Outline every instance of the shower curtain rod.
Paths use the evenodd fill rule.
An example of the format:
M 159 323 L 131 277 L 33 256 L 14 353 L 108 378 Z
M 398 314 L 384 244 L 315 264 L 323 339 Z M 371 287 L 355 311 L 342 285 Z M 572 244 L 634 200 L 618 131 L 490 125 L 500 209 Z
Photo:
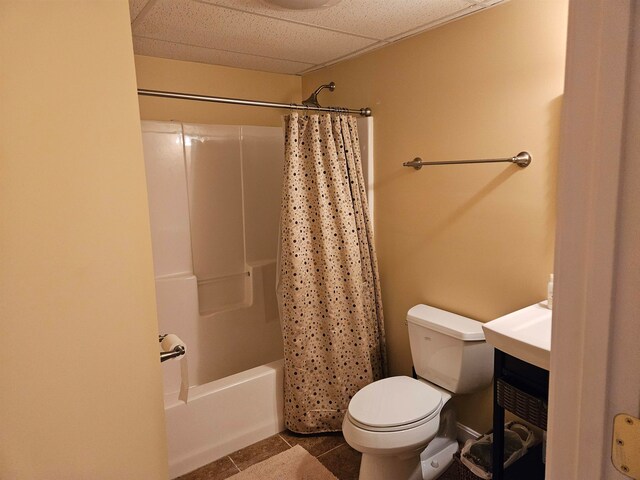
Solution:
M 325 112 L 344 113 L 352 113 L 367 117 L 371 116 L 372 112 L 370 108 L 352 109 L 337 107 L 324 107 L 317 105 L 291 104 L 253 100 L 200 95 L 144 89 L 137 89 L 138 95 L 155 97 L 181 99 L 208 102 L 241 105 L 299 110 L 308 110 Z

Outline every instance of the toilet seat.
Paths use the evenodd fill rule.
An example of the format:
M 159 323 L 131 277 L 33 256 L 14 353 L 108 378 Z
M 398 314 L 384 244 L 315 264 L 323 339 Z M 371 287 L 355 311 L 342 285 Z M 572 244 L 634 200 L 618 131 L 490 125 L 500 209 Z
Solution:
M 349 404 L 347 415 L 350 421 L 359 428 L 370 431 L 389 432 L 411 429 L 428 422 L 438 415 L 443 404 L 442 395 L 439 391 L 427 384 L 406 376 L 399 376 L 380 380 L 368 385 L 356 393 Z

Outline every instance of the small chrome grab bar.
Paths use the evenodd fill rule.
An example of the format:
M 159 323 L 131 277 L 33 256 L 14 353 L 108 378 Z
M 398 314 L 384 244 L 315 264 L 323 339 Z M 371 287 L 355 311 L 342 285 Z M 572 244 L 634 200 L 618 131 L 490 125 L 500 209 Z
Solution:
M 464 164 L 481 163 L 491 163 L 510 162 L 515 164 L 522 168 L 526 167 L 531 163 L 532 157 L 528 152 L 521 152 L 516 155 L 509 158 L 493 159 L 471 160 L 440 161 L 429 162 L 425 162 L 419 157 L 417 157 L 413 160 L 409 162 L 404 162 L 403 166 L 408 167 L 412 167 L 417 170 L 420 170 L 423 166 L 436 165 Z
M 173 350 L 165 352 L 160 352 L 160 361 L 163 362 L 168 360 L 185 354 L 186 351 L 184 347 L 177 345 Z M 159 335 L 159 342 L 161 343 L 163 339 L 168 335 L 166 334 L 162 335 Z

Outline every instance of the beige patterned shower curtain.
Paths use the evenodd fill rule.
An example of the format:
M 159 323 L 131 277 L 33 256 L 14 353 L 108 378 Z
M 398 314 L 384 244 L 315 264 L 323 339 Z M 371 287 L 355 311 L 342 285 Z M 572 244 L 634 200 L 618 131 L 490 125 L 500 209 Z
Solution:
M 285 424 L 290 430 L 300 433 L 339 431 L 350 400 L 360 388 L 386 375 L 385 339 L 377 264 L 372 238 L 372 231 L 361 165 L 356 119 L 347 115 L 301 115 L 293 113 L 285 117 L 285 168 L 281 211 L 280 242 L 277 291 L 285 349 Z

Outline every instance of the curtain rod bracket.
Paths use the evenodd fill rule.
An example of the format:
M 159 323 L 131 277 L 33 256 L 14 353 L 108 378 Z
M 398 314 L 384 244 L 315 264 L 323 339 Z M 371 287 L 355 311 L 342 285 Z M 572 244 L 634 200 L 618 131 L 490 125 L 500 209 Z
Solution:
M 318 101 L 317 96 L 322 90 L 326 88 L 332 92 L 336 89 L 336 85 L 333 81 L 328 84 L 322 85 L 315 90 L 306 100 L 302 101 L 302 105 L 321 108 L 321 106 Z

